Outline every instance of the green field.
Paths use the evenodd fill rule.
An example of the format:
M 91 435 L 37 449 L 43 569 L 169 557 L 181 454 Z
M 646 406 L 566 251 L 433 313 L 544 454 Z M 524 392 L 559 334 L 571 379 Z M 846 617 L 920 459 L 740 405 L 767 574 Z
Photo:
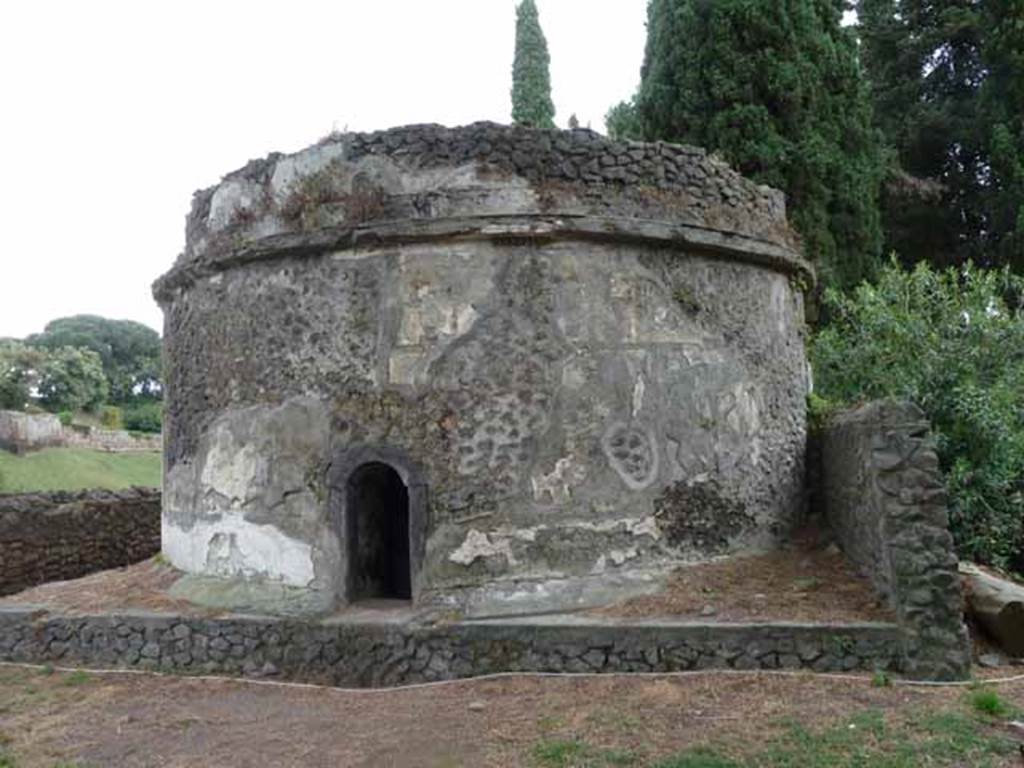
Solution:
M 0 450 L 0 493 L 42 490 L 67 490 L 85 488 L 123 488 L 134 485 L 159 487 L 161 478 L 161 458 L 159 453 L 113 453 L 77 448 L 52 448 L 19 456 Z

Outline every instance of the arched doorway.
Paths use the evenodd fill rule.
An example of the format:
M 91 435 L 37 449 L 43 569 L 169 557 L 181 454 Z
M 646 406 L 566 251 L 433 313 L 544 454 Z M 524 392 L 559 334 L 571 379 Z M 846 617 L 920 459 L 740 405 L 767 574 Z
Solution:
M 409 491 L 398 472 L 386 463 L 371 461 L 360 466 L 350 475 L 346 490 L 348 557 L 350 573 L 349 592 L 352 601 L 374 598 L 411 599 L 411 588 Z

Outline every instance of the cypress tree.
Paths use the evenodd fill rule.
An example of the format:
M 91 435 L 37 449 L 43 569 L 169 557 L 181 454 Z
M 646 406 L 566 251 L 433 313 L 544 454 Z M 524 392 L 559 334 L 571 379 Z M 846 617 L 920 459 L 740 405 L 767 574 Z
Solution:
M 515 122 L 542 128 L 554 128 L 555 109 L 551 99 L 549 67 L 550 60 L 546 40 L 540 25 L 539 16 L 534 0 L 522 0 L 517 9 L 515 53 L 513 67 L 512 104 L 512 118 Z
M 806 254 L 817 263 L 823 283 L 847 286 L 872 275 L 880 262 L 881 236 L 878 197 L 883 165 L 871 119 L 870 97 L 860 68 L 855 38 L 841 24 L 841 4 L 833 0 L 651 0 L 648 7 L 648 38 L 636 106 L 641 129 L 645 138 L 689 142 L 717 152 L 744 174 L 786 191 L 791 222 L 803 237 Z

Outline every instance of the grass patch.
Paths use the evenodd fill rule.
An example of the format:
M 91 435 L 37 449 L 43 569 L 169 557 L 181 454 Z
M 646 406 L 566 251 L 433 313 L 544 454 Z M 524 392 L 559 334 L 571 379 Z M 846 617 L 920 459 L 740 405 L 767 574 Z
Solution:
M 626 751 L 602 749 L 591 746 L 580 740 L 546 740 L 535 745 L 533 751 L 533 762 L 540 768 L 606 768 L 640 766 L 639 758 L 634 754 Z
M 969 693 L 969 703 L 976 712 L 992 717 L 1006 717 L 1013 713 L 1013 709 L 1003 700 L 995 690 L 985 687 L 980 687 Z
M 669 758 L 654 762 L 643 761 L 634 753 L 619 753 L 594 748 L 579 740 L 546 740 L 535 745 L 533 751 L 534 764 L 541 768 L 574 768 L 614 766 L 618 765 L 651 768 L 819 768 L 917 768 L 921 766 L 991 768 L 1005 764 L 1006 757 L 1018 753 L 1017 743 L 993 729 L 986 709 L 984 718 L 966 711 L 922 712 L 894 722 L 887 721 L 881 712 L 868 710 L 826 729 L 813 729 L 797 722 L 788 722 L 779 735 L 757 744 L 720 746 L 713 743 L 690 749 Z
M 892 682 L 890 676 L 885 670 L 876 670 L 873 675 L 871 681 L 872 686 L 877 687 L 892 687 Z
M 42 490 L 70 490 L 88 488 L 124 488 L 134 485 L 159 487 L 161 477 L 161 456 L 157 453 L 113 453 L 77 448 L 53 448 L 21 455 L 0 451 L 0 492 L 18 492 Z
M 68 675 L 63 681 L 64 685 L 72 687 L 80 686 L 90 682 L 92 678 L 89 673 L 84 670 L 76 670 Z
M 657 764 L 657 768 L 738 768 L 741 764 L 719 754 L 713 750 L 705 747 L 698 747 L 668 760 Z

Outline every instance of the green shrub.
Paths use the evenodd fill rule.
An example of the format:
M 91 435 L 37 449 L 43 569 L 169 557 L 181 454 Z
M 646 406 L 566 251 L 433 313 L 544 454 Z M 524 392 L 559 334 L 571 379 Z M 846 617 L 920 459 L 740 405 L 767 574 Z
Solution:
M 158 401 L 149 401 L 123 406 L 123 420 L 125 428 L 132 432 L 159 433 L 162 428 L 162 403 Z
M 70 426 L 73 421 L 73 412 L 65 410 L 58 413 L 58 418 L 60 422 L 63 426 Z
M 114 406 L 107 405 L 102 408 L 100 416 L 100 422 L 104 428 L 116 430 L 122 429 L 123 425 L 123 418 L 121 408 Z
M 909 273 L 893 262 L 883 270 L 877 285 L 862 284 L 847 295 L 827 290 L 824 300 L 826 322 L 810 343 L 817 396 L 843 405 L 885 396 L 908 398 L 919 405 L 931 420 L 950 497 L 951 528 L 961 557 L 1024 572 L 1024 301 L 1024 280 L 1005 271 L 987 271 L 970 266 L 938 272 L 922 264 Z
M 994 717 L 1003 717 L 1011 714 L 1011 709 L 1005 701 L 1000 697 L 998 693 L 990 688 L 982 687 L 975 690 L 970 694 L 969 699 L 971 706 L 980 713 Z

